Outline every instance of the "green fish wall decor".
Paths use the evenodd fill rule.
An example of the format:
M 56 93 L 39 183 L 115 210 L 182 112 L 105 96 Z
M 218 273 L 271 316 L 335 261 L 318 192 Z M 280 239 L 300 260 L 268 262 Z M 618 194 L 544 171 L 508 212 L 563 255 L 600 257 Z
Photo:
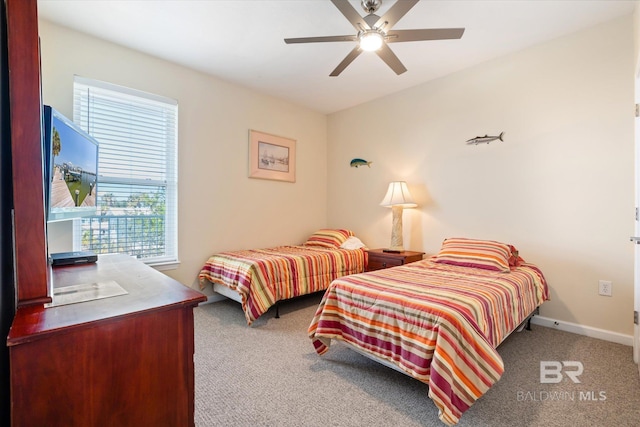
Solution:
M 355 159 L 351 160 L 350 165 L 351 167 L 355 167 L 357 168 L 361 166 L 365 166 L 365 165 L 369 167 L 372 163 L 371 161 L 367 161 L 359 158 L 353 158 Z

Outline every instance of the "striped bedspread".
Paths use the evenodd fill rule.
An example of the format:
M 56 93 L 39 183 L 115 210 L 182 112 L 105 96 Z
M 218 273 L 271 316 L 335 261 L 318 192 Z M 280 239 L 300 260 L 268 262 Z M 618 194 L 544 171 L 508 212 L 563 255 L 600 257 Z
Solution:
M 355 275 L 335 280 L 326 292 L 308 330 L 309 335 L 318 354 L 325 354 L 332 338 L 343 340 L 378 358 L 385 360 L 416 379 L 429 384 L 429 396 L 439 409 L 439 418 L 448 425 L 456 424 L 463 413 L 495 383 L 499 380 L 504 370 L 503 362 L 495 348 L 530 314 L 548 298 L 548 289 L 544 277 L 538 268 L 530 264 L 514 267 L 508 273 L 435 263 L 427 259 L 402 266 Z
M 281 246 L 273 248 L 224 252 L 211 256 L 203 267 L 199 275 L 201 289 L 209 282 L 223 285 L 237 291 L 240 295 L 245 316 L 249 325 L 278 301 L 325 290 L 333 280 L 339 277 L 364 271 L 366 252 L 361 249 L 333 249 L 316 246 Z

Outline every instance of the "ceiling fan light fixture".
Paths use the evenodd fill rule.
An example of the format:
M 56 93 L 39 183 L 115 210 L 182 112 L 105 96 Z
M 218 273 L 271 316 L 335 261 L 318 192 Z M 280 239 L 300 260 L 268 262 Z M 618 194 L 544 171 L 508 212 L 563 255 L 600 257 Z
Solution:
M 374 30 L 370 30 L 362 33 L 359 37 L 359 45 L 362 50 L 367 51 L 375 51 L 381 48 L 384 41 L 384 36 L 379 32 Z

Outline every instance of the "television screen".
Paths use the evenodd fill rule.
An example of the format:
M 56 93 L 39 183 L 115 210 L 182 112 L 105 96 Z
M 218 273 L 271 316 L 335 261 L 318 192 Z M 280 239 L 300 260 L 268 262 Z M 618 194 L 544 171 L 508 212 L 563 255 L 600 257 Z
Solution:
M 46 184 L 45 189 L 45 203 L 48 212 L 47 221 L 57 221 L 92 215 L 96 213 L 97 187 L 98 142 L 73 122 L 49 106 L 44 106 L 44 158 Z

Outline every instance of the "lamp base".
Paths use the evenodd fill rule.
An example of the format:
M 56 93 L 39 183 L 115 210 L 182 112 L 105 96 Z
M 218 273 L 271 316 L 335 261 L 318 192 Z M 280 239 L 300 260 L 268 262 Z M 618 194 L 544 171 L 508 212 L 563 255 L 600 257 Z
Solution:
M 403 211 L 403 207 L 400 205 L 393 205 L 392 208 L 392 222 L 393 220 L 392 228 L 391 243 L 388 249 L 394 251 L 400 252 L 404 250 L 403 239 L 402 221 Z
M 382 249 L 383 252 L 388 253 L 400 253 L 404 251 L 400 249 L 396 249 L 388 248 L 386 249 Z

